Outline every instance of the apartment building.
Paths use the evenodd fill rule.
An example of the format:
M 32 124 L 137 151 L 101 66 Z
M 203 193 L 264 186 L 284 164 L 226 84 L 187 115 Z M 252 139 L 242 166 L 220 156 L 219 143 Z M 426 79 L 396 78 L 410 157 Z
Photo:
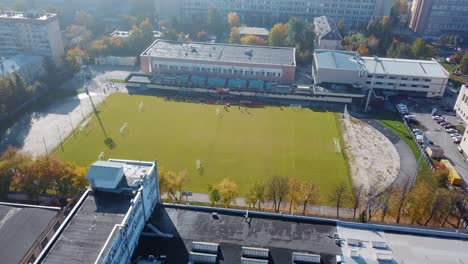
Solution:
M 431 98 L 439 98 L 443 96 L 448 83 L 449 73 L 435 60 L 414 60 L 387 58 L 371 57 L 362 57 L 356 52 L 350 51 L 328 50 L 320 50 L 316 49 L 314 55 L 314 59 L 312 72 L 315 84 L 330 83 L 347 84 L 368 89 L 372 89 L 377 92 L 387 95 L 401 94 Z
M 26 53 L 41 56 L 50 56 L 56 63 L 60 62 L 64 55 L 64 47 L 59 26 L 58 18 L 56 14 L 46 13 L 31 13 L 9 12 L 0 12 L 0 56 L 9 56 L 21 53 Z
M 454 108 L 457 117 L 462 121 L 465 126 L 468 126 L 468 88 L 466 85 L 462 85 L 456 102 Z
M 411 9 L 411 18 L 409 27 L 417 34 L 428 37 L 438 37 L 444 34 L 464 34 L 468 32 L 468 20 L 466 20 L 468 13 L 468 0 L 414 0 Z
M 252 26 L 270 27 L 275 23 L 280 21 L 284 22 L 288 21 L 290 17 L 295 16 L 301 17 L 307 20 L 308 22 L 313 23 L 313 18 L 324 15 L 336 21 L 344 19 L 346 27 L 349 29 L 361 28 L 367 24 L 371 18 L 376 17 L 389 16 L 392 5 L 392 1 L 384 0 L 233 0 L 229 1 L 225 0 L 155 0 L 156 15 L 165 18 L 180 17 L 189 21 L 195 16 L 206 15 L 209 5 L 218 9 L 223 17 L 227 19 L 228 12 L 237 12 L 241 19 L 242 23 Z

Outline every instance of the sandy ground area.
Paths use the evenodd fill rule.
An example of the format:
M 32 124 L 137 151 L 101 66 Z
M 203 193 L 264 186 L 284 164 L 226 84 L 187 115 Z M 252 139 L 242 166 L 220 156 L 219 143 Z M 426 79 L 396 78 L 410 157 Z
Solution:
M 357 186 L 362 185 L 366 190 L 372 185 L 376 185 L 379 190 L 383 190 L 391 184 L 399 174 L 400 166 L 400 158 L 396 149 L 389 139 L 384 136 L 384 135 L 368 124 L 352 117 L 340 120 L 343 130 L 343 135 L 345 143 L 345 150 L 349 160 L 353 186 Z

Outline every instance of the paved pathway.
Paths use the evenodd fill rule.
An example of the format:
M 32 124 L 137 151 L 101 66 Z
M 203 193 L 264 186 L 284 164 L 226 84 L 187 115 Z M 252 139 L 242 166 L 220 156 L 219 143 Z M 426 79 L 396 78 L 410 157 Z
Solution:
M 307 211 L 310 215 L 323 216 L 329 216 L 331 217 L 336 216 L 336 207 L 329 206 L 313 205 L 307 205 Z M 211 203 L 209 199 L 207 194 L 203 193 L 192 193 L 192 196 L 188 198 L 188 202 L 200 202 L 209 204 Z M 353 214 L 353 210 L 349 208 L 340 208 L 340 217 L 352 218 Z M 237 206 L 248 207 L 243 196 L 236 199 L 235 205 Z M 286 214 L 289 210 L 289 202 L 284 202 L 282 206 L 282 212 Z M 263 206 L 273 207 L 273 204 L 270 201 Z M 298 206 L 297 210 L 298 212 L 302 211 L 302 206 Z M 162 198 L 166 198 L 166 196 L 162 196 Z
M 375 120 L 363 119 L 362 121 L 366 122 L 378 130 L 388 138 L 394 145 L 397 150 L 400 157 L 400 170 L 399 174 L 395 180 L 394 180 L 393 184 L 398 184 L 402 185 L 409 181 L 414 182 L 414 180 L 418 170 L 418 166 L 417 162 L 413 153 L 405 141 L 401 139 L 401 138 L 379 122 Z

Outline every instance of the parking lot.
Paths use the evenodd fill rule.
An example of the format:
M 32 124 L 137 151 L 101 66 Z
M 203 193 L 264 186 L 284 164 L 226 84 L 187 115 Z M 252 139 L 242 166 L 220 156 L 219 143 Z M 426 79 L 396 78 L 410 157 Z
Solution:
M 433 144 L 441 147 L 444 151 L 445 156 L 452 164 L 460 175 L 464 180 L 463 186 L 466 190 L 468 179 L 468 162 L 463 155 L 458 149 L 458 145 L 454 144 L 452 137 L 446 132 L 446 129 L 433 120 L 431 111 L 434 106 L 436 107 L 439 105 L 420 104 L 414 103 L 416 104 L 407 104 L 410 111 L 420 123 L 420 127 L 424 132 L 428 139 L 433 142 Z M 459 122 L 453 112 L 448 112 L 438 108 L 438 112 L 445 118 L 446 122 L 450 123 L 454 125 L 459 125 Z

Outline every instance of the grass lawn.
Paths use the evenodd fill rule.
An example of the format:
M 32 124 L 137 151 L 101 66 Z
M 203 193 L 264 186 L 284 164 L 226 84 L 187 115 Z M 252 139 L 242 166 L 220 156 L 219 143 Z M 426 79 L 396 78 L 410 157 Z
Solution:
M 65 141 L 63 153 L 60 148 L 56 148 L 56 155 L 83 165 L 89 165 L 98 159 L 98 155 L 103 151 L 106 158 L 118 158 L 140 160 L 158 160 L 159 167 L 176 171 L 188 168 L 191 180 L 186 189 L 196 192 L 207 192 L 207 185 L 219 183 L 224 177 L 229 177 L 239 184 L 241 196 L 255 181 L 261 181 L 272 175 L 282 175 L 315 180 L 324 199 L 338 183 L 343 182 L 350 187 L 350 180 L 344 154 L 335 152 L 334 138 L 341 139 L 335 113 L 327 112 L 315 112 L 309 109 L 269 107 L 261 108 L 249 108 L 248 112 L 235 106 L 230 107 L 228 112 L 220 105 L 214 105 L 167 101 L 157 97 L 120 94 L 115 94 L 108 98 L 106 102 L 100 106 L 100 116 L 104 128 L 109 138 L 116 144 L 111 150 L 104 142 L 106 138 L 95 114 L 87 129 L 78 133 L 75 139 L 72 135 Z M 128 133 L 122 136 L 119 132 L 124 123 L 128 123 Z M 204 171 L 200 173 L 196 168 L 196 160 L 201 160 Z M 142 101 L 145 108 L 140 113 L 139 106 Z
M 442 65 L 446 70 L 450 72 L 450 80 L 452 80 L 457 86 L 461 86 L 463 84 L 467 82 L 467 80 L 465 77 L 461 76 L 454 75 L 452 72 L 458 67 L 458 65 L 446 63 L 442 63 Z M 460 87 L 455 87 L 458 88 Z
M 407 144 L 413 153 L 417 161 L 420 155 L 420 153 L 417 144 L 413 139 L 411 134 L 405 126 L 403 122 L 399 118 L 397 114 L 391 113 L 387 113 L 383 114 L 379 114 L 371 116 L 375 119 L 389 129 L 407 143 Z

